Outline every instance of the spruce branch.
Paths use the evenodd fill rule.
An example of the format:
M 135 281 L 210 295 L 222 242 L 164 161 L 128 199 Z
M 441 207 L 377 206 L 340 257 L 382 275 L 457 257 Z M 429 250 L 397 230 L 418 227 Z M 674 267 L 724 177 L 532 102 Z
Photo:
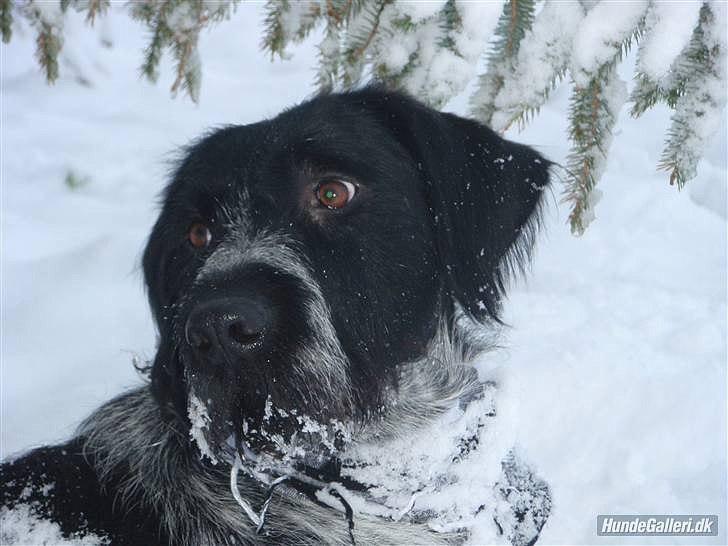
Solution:
M 276 55 L 283 59 L 287 58 L 286 48 L 291 43 L 298 43 L 307 37 L 328 9 L 322 10 L 321 3 L 308 0 L 268 0 L 265 5 L 264 31 L 260 46 L 263 51 L 269 51 L 272 60 Z M 350 4 L 354 0 L 349 0 Z
M 342 55 L 342 84 L 344 88 L 351 88 L 358 84 L 361 78 L 364 67 L 367 61 L 367 53 L 373 41 L 379 30 L 382 11 L 390 0 L 376 0 L 368 2 L 355 2 L 349 12 L 346 31 L 343 38 Z
M 462 27 L 462 20 L 455 4 L 454 0 L 447 0 L 444 5 L 441 11 L 440 37 L 438 39 L 438 47 L 447 49 L 459 55 L 459 52 L 456 46 L 455 36 Z
M 316 84 L 320 92 L 330 92 L 335 88 L 338 80 L 340 67 L 340 54 L 341 30 L 338 24 L 329 17 L 326 26 L 325 36 L 318 46 L 318 57 L 319 59 L 316 80 Z
M 600 196 L 596 185 L 605 167 L 613 129 L 620 110 L 626 99 L 626 89 L 623 82 L 618 78 L 616 67 L 630 47 L 631 37 L 618 46 L 613 59 L 601 65 L 586 85 L 580 85 L 574 81 L 574 90 L 570 100 L 569 119 L 569 135 L 572 142 L 572 148 L 567 159 L 567 177 L 563 200 L 570 205 L 569 222 L 573 235 L 582 235 L 594 217 L 594 208 Z
M 640 34 L 644 25 L 646 2 L 629 5 L 614 28 L 604 29 L 600 19 L 610 12 L 607 4 L 598 4 L 587 14 L 584 24 L 575 38 L 574 47 L 588 47 L 596 43 L 601 44 L 598 55 L 577 54 L 572 61 L 571 72 L 574 88 L 569 109 L 569 134 L 572 146 L 567 162 L 567 177 L 563 200 L 571 206 L 569 221 L 573 235 L 581 235 L 594 217 L 594 208 L 600 196 L 596 185 L 606 165 L 607 156 L 618 114 L 626 99 L 626 86 L 618 77 L 616 68 Z
M 235 6 L 238 0 L 230 0 L 213 3 L 202 0 L 138 0 L 130 7 L 132 16 L 144 23 L 151 32 L 151 38 L 145 50 L 140 72 L 153 83 L 158 77 L 158 68 L 164 49 L 170 50 L 175 61 L 175 79 L 171 87 L 172 95 L 176 94 L 180 89 L 185 91 L 194 102 L 198 102 L 201 79 L 201 65 L 197 48 L 200 32 L 204 28 L 229 17 L 230 12 Z
M 495 41 L 488 55 L 488 63 L 486 72 L 478 78 L 478 86 L 471 99 L 471 111 L 474 117 L 486 124 L 491 124 L 493 116 L 496 111 L 495 101 L 496 97 L 503 87 L 507 76 L 513 73 L 514 67 L 520 44 L 527 31 L 531 29 L 534 20 L 535 0 L 510 0 L 505 4 L 495 32 Z
M 574 2 L 561 2 L 557 0 L 546 0 L 542 9 L 535 17 L 532 25 L 521 40 L 512 70 L 506 73 L 503 83 L 494 100 L 495 110 L 491 119 L 491 125 L 495 130 L 503 132 L 516 123 L 521 131 L 528 122 L 536 116 L 553 91 L 561 82 L 566 75 L 572 52 L 574 36 L 585 14 L 584 9 L 581 4 Z
M 410 15 L 401 11 L 401 6 L 395 2 L 382 2 L 379 6 L 375 25 L 367 35 L 362 47 L 362 51 L 369 49 L 373 74 L 373 78 L 391 88 L 406 88 L 406 80 L 420 64 L 420 46 L 417 36 L 418 29 L 425 25 L 431 24 L 431 21 L 425 20 L 415 23 Z M 392 47 L 408 42 L 415 48 L 408 52 L 405 59 L 393 59 L 390 54 Z
M 88 0 L 87 8 L 87 14 L 86 21 L 91 25 L 93 25 L 97 16 L 100 15 L 104 15 L 108 9 L 110 5 L 110 0 Z
M 36 39 L 36 58 L 43 69 L 48 83 L 53 84 L 57 79 L 59 74 L 58 55 L 62 46 L 62 39 L 56 28 L 52 25 L 45 22 L 41 22 Z
M 346 56 L 342 54 L 342 43 L 344 39 L 344 27 L 350 19 L 352 11 L 355 7 L 353 0 L 326 0 L 326 8 L 325 12 L 326 24 L 325 36 L 318 47 L 319 65 L 316 80 L 317 86 L 321 92 L 328 92 L 336 88 L 341 78 L 342 65 Z
M 706 2 L 701 9 L 698 25 L 685 52 L 677 61 L 679 65 L 676 69 L 676 79 L 681 87 L 681 91 L 674 104 L 675 111 L 658 168 L 670 172 L 670 184 L 682 189 L 685 183 L 696 176 L 698 163 L 702 156 L 708 140 L 717 128 L 721 112 L 725 108 L 726 100 L 725 86 L 726 72 L 726 65 L 725 11 L 719 12 L 722 17 L 717 17 L 710 5 Z
M 659 102 L 663 102 L 674 109 L 678 99 L 685 92 L 685 84 L 693 65 L 692 60 L 686 63 L 686 59 L 694 58 L 696 51 L 695 32 L 700 28 L 699 23 L 702 7 L 695 2 L 673 5 L 654 1 L 648 9 L 638 51 L 636 72 L 635 76 L 636 84 L 629 101 L 633 103 L 631 114 L 635 119 Z M 664 36 L 669 31 L 672 39 L 666 43 Z
M 152 37 L 144 52 L 144 59 L 141 68 L 141 72 L 149 81 L 153 83 L 157 81 L 159 74 L 158 68 L 160 63 L 164 45 L 171 40 L 171 34 L 161 18 L 156 18 L 153 23 L 153 29 Z
M 265 29 L 261 43 L 261 49 L 269 51 L 272 60 L 276 54 L 283 58 L 286 44 L 286 39 L 282 19 L 284 14 L 290 7 L 288 0 L 268 0 L 264 8 L 266 13 L 264 21 Z
M 2 36 L 2 41 L 5 43 L 9 43 L 12 36 L 13 10 L 13 0 L 0 0 L 0 32 Z
M 63 44 L 62 34 L 63 20 L 63 14 L 59 5 L 54 8 L 39 4 L 39 0 L 31 0 L 25 4 L 23 12 L 36 32 L 36 49 L 35 56 L 49 84 L 54 84 L 59 74 L 58 56 Z

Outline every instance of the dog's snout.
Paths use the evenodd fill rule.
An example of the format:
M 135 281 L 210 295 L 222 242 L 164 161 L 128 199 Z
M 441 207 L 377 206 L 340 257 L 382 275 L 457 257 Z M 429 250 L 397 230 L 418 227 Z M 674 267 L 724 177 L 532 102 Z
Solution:
M 245 356 L 255 350 L 260 344 L 265 332 L 270 325 L 271 317 L 270 306 L 260 299 L 249 297 L 230 297 L 205 301 L 194 308 L 187 319 L 185 327 L 185 338 L 190 347 L 203 358 L 218 360 L 214 357 L 238 357 Z

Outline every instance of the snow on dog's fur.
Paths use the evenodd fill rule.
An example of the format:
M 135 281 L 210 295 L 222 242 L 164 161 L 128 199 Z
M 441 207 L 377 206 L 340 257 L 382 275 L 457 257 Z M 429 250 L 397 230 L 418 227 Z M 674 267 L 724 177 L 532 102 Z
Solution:
M 495 413 L 482 398 L 496 387 L 480 383 L 470 361 L 487 348 L 508 277 L 526 265 L 536 230 L 543 189 L 547 186 L 549 163 L 531 148 L 506 141 L 479 123 L 429 109 L 408 96 L 374 87 L 354 92 L 319 96 L 268 121 L 218 129 L 186 149 L 164 194 L 163 207 L 144 254 L 144 273 L 160 338 L 149 385 L 111 401 L 90 417 L 70 443 L 37 451 L 4 466 L 3 504 L 11 509 L 23 505 L 19 487 L 30 487 L 31 509 L 58 522 L 66 535 L 80 536 L 89 531 L 118 543 L 450 543 L 467 537 L 467 518 L 452 511 L 447 526 L 433 511 L 413 510 L 402 485 L 388 482 L 392 472 L 374 472 L 382 451 L 402 441 L 414 444 L 423 431 L 442 435 L 442 442 L 460 442 L 435 424 L 452 410 L 476 424 L 454 458 L 448 449 L 433 451 L 419 476 L 413 467 L 401 469 L 420 489 L 422 506 L 447 502 L 446 486 L 464 478 L 449 468 L 474 450 L 488 450 L 480 431 Z M 502 491 L 482 499 L 468 518 L 485 511 L 514 545 L 534 542 L 549 510 L 548 489 L 513 455 L 503 462 Z M 41 477 L 57 484 L 51 496 L 33 492 Z M 427 484 L 427 476 L 438 474 L 438 485 Z

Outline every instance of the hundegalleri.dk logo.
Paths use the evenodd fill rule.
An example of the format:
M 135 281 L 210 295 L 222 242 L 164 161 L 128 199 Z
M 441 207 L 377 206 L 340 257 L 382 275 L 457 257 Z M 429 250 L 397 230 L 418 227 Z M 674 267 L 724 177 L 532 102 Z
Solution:
M 597 515 L 597 536 L 718 536 L 718 515 Z

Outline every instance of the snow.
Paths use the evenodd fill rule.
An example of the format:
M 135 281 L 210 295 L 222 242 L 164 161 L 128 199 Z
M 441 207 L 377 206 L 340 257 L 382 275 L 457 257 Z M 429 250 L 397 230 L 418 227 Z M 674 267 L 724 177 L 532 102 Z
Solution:
M 678 99 L 673 118 L 670 159 L 675 158 L 688 179 L 692 178 L 696 173 L 701 153 L 720 125 L 720 114 L 724 111 L 726 102 L 726 67 L 728 43 L 725 30 L 728 24 L 726 20 L 726 4 L 717 3 L 712 6 L 713 19 L 706 23 L 703 45 L 710 52 L 708 64 L 711 68 L 702 71 L 691 81 L 686 84 L 687 92 Z
M 507 457 L 512 447 L 512 435 L 501 427 L 507 426 L 507 420 L 496 416 L 497 388 L 491 383 L 484 383 L 478 397 L 468 403 L 458 403 L 414 438 L 408 435 L 391 439 L 383 445 L 378 441 L 371 444 L 356 445 L 346 453 L 341 473 L 366 487 L 366 495 L 377 502 L 367 502 L 354 492 L 341 491 L 357 512 L 388 516 L 398 521 L 406 515 L 427 523 L 433 529 L 448 531 L 471 525 L 476 518 L 490 530 L 490 543 L 497 539 L 497 531 L 492 521 L 494 516 L 496 483 L 501 477 L 501 461 Z M 338 500 L 332 499 L 331 506 L 339 505 Z
M 57 29 L 63 29 L 63 16 L 60 3 L 39 1 L 33 1 L 29 7 L 35 14 L 41 23 L 55 27 Z
M 207 457 L 213 464 L 217 464 L 218 460 L 210 448 L 205 436 L 204 429 L 209 427 L 211 421 L 206 406 L 195 394 L 192 390 L 188 399 L 188 416 L 191 426 L 189 433 L 190 437 L 197 445 L 201 454 L 200 458 Z
M 491 2 L 459 2 L 457 7 L 462 17 L 462 25 L 448 36 L 453 42 L 455 50 L 438 46 L 446 36 L 443 30 L 443 19 L 437 15 L 439 6 L 435 4 L 402 2 L 388 5 L 383 9 L 381 18 L 382 36 L 374 46 L 376 62 L 381 63 L 391 73 L 399 74 L 407 66 L 402 76 L 402 85 L 412 94 L 425 98 L 430 104 L 444 104 L 449 98 L 462 92 L 470 80 L 475 76 L 479 60 L 494 30 L 502 10 L 503 1 Z M 402 31 L 395 23 L 407 17 L 421 21 L 410 31 Z M 415 18 L 411 12 L 416 5 Z M 427 4 L 427 10 L 423 10 L 423 4 Z M 413 58 L 411 66 L 406 65 Z
M 630 0 L 624 1 L 618 1 L 600 2 L 590 9 L 582 22 L 573 42 L 572 75 L 578 85 L 586 86 L 601 65 L 610 61 L 620 49 L 623 42 L 631 36 L 638 23 L 643 16 L 648 4 L 647 0 Z
M 638 60 L 638 70 L 646 75 L 653 81 L 658 82 L 664 79 L 668 74 L 672 63 L 687 45 L 697 24 L 701 6 L 701 2 L 653 2 L 647 12 L 645 24 L 645 36 L 641 42 Z
M 417 2 L 403 2 L 398 6 L 398 10 L 402 15 L 407 16 L 415 23 L 421 22 L 429 17 L 436 15 L 443 7 L 446 2 L 443 0 L 431 0 L 433 1 Z
M 491 444 L 494 458 L 502 446 L 513 445 L 551 486 L 554 507 L 540 539 L 543 544 L 617 543 L 594 535 L 597 513 L 714 513 L 726 518 L 726 148 L 725 111 L 695 178 L 682 193 L 667 184 L 665 173 L 656 171 L 670 112 L 660 106 L 634 121 L 622 112 L 600 187 L 604 191 L 595 219 L 581 239 L 572 237 L 566 224 L 567 208 L 556 203 L 562 186 L 556 181 L 530 275 L 513 286 L 505 306 L 507 328 L 499 349 L 477 363 L 482 378 L 498 378 L 498 429 L 504 435 Z M 16 31 L 11 44 L 2 46 L 2 416 L 1 457 L 70 436 L 76 424 L 99 404 L 139 381 L 131 365 L 132 356 L 153 357 L 155 337 L 138 268 L 140 253 L 155 216 L 156 199 L 176 149 L 212 126 L 259 121 L 312 94 L 318 35 L 296 50 L 292 61 L 272 63 L 258 48 L 262 16 L 259 6 L 242 3 L 230 20 L 199 37 L 203 76 L 199 107 L 183 96 L 170 100 L 169 88 L 175 76 L 172 59 L 164 57 L 156 87 L 136 77 L 147 33 L 112 7 L 107 28 L 89 31 L 75 13 L 66 23 L 66 44 L 80 58 L 91 87 L 81 86 L 65 65 L 55 86 L 48 88 L 34 62 L 33 33 Z M 524 133 L 508 132 L 508 136 L 534 146 L 548 157 L 563 164 L 568 150 L 565 115 L 569 90 L 557 89 Z M 62 182 L 70 170 L 90 181 L 74 191 Z M 475 523 L 472 543 L 486 542 L 492 525 Z M 466 112 L 467 91 L 448 103 L 447 110 Z M 718 537 L 703 537 L 700 544 L 726 544 L 724 524 Z M 101 31 L 114 42 L 112 49 L 99 48 Z M 644 539 L 619 538 L 619 544 L 644 544 Z M 659 543 L 685 543 L 685 539 L 661 537 Z M 27 524 L 27 512 L 11 516 Z M 631 3 L 618 8 L 634 12 Z
M 456 7 L 462 19 L 463 32 L 457 39 L 457 48 L 468 58 L 477 58 L 482 52 L 487 41 L 492 37 L 499 19 L 503 10 L 504 1 L 474 2 L 456 0 Z
M 46 519 L 42 519 L 36 516 L 31 505 L 27 504 L 20 504 L 11 510 L 5 507 L 0 508 L 0 543 L 7 545 L 15 544 L 20 545 L 31 544 L 35 546 L 72 546 L 96 546 L 109 543 L 108 539 L 86 532 L 82 538 L 70 538 L 64 537 L 58 524 Z
M 491 123 L 495 130 L 505 130 L 525 105 L 536 110 L 544 102 L 553 82 L 567 67 L 572 51 L 574 36 L 584 15 L 584 8 L 578 2 L 551 2 L 546 4 L 537 15 L 531 28 L 524 36 L 519 47 L 515 70 L 505 74 L 503 86 L 494 100 L 496 108 Z

